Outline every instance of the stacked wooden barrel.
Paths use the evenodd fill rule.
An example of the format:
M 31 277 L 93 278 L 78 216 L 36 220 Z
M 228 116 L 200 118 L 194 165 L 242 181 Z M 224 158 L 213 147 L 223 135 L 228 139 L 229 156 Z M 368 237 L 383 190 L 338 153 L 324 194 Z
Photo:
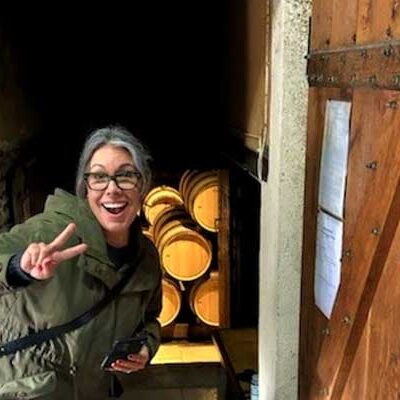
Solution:
M 144 200 L 143 211 L 149 226 L 144 230 L 144 234 L 153 241 L 159 251 L 161 264 L 164 272 L 163 283 L 163 307 L 159 319 L 162 326 L 166 326 L 174 322 L 178 316 L 184 302 L 187 302 L 198 321 L 207 325 L 219 326 L 219 291 L 218 268 L 216 264 L 216 257 L 213 253 L 215 246 L 215 233 L 218 229 L 219 204 L 219 194 L 218 171 L 205 171 L 189 170 L 184 172 L 179 181 L 179 191 L 171 186 L 165 185 L 158 186 L 151 190 Z
M 219 326 L 219 276 L 218 271 L 211 271 L 209 277 L 201 279 L 195 283 L 190 292 L 190 307 L 197 317 L 203 322 L 208 325 L 215 326 Z
M 162 185 L 154 188 L 148 193 L 144 201 L 143 208 L 144 214 L 151 227 L 154 223 L 154 221 L 158 214 L 164 209 L 173 205 L 183 205 L 183 200 L 179 192 L 175 189 L 171 187 L 166 185 Z
M 179 186 L 179 190 L 183 198 L 185 206 L 192 217 L 198 224 L 208 231 L 213 232 L 217 232 L 218 228 L 219 204 L 219 188 L 218 175 L 216 171 L 207 171 L 187 170 L 182 176 Z

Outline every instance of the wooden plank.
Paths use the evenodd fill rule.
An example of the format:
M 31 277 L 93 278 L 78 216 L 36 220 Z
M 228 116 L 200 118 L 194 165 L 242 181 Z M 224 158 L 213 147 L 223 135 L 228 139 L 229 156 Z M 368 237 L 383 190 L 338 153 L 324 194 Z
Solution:
M 312 378 L 311 372 L 316 364 L 318 354 L 317 350 L 321 339 L 321 330 L 325 327 L 325 322 L 319 314 L 315 315 L 313 303 L 313 287 L 314 283 L 313 276 L 315 249 L 316 215 L 317 204 L 316 189 L 318 183 L 320 156 L 322 145 L 322 135 L 324 123 L 324 116 L 325 112 L 324 105 L 329 96 L 326 89 L 322 89 L 310 88 L 308 106 L 308 124 L 306 154 L 305 195 L 302 270 L 302 281 L 300 331 L 299 379 L 299 396 L 300 400 L 307 400 Z
M 357 187 L 357 190 L 353 190 L 351 194 L 351 201 L 346 202 L 346 209 L 345 230 L 346 236 L 350 238 L 354 236 L 355 231 L 359 225 L 358 217 L 363 204 L 363 200 L 371 182 L 370 178 L 365 175 L 365 164 L 361 163 L 352 163 L 352 169 L 349 173 L 348 182 L 348 187 Z M 367 399 L 367 386 L 366 367 L 368 364 L 368 350 L 369 344 L 368 327 L 364 331 L 352 369 L 350 376 L 349 381 L 343 396 L 344 399 Z M 359 146 L 360 158 L 366 160 L 373 160 L 375 153 L 375 147 L 366 145 L 361 139 L 362 131 L 358 129 L 352 132 L 351 143 L 351 148 Z M 364 114 L 359 117 L 364 119 L 364 123 L 368 123 L 367 115 Z M 345 247 L 344 251 L 348 250 Z
M 331 99 L 340 99 L 350 100 L 351 92 L 342 91 L 338 89 L 323 88 L 325 89 L 310 88 L 309 97 L 308 128 L 306 154 L 306 174 L 304 220 L 302 274 L 301 322 L 300 327 L 300 373 L 299 396 L 301 400 L 308 400 L 312 377 L 312 372 L 316 366 L 319 353 L 319 349 L 327 323 L 325 316 L 314 305 L 314 270 L 317 202 L 317 190 L 319 177 L 320 157 L 324 127 L 326 100 Z
M 369 180 L 369 185 L 366 191 L 363 205 L 358 216 L 358 221 L 364 221 L 349 237 L 345 220 L 344 248 L 352 250 L 352 256 L 343 259 L 342 274 L 342 283 L 329 325 L 331 335 L 324 338 L 311 393 L 311 399 L 316 399 L 324 392 L 329 399 L 339 399 L 344 389 L 366 320 L 383 268 L 400 216 L 400 143 L 397 132 L 400 121 L 400 113 L 395 109 L 387 107 L 388 103 L 398 99 L 400 94 L 395 92 L 378 92 L 363 90 L 354 92 L 351 146 L 349 161 L 346 205 L 345 209 L 348 210 L 354 193 L 358 191 L 358 180 Z M 366 167 L 362 175 L 355 176 L 352 172 L 357 170 L 356 165 L 360 163 L 365 166 L 371 161 L 363 159 L 363 147 L 373 145 L 378 169 L 371 169 Z
M 366 282 L 356 312 L 356 316 L 344 351 L 344 355 L 333 390 L 332 399 L 341 399 L 354 359 L 357 350 L 360 342 L 373 301 L 385 267 L 389 252 L 391 246 L 396 232 L 400 225 L 400 176 L 399 178 L 395 194 L 392 200 L 390 208 L 383 229 L 381 238 L 375 251 L 369 272 L 366 278 Z M 400 150 L 400 145 L 397 149 Z M 400 162 L 397 166 L 400 167 Z
M 266 118 L 265 113 L 266 91 L 266 78 L 267 52 L 267 47 L 266 43 L 269 31 L 267 18 L 268 14 L 269 1 L 261 0 L 254 0 L 245 3 L 247 4 L 247 31 L 244 36 L 247 38 L 247 50 L 246 54 L 248 66 L 247 75 L 245 78 L 246 96 L 246 101 L 245 101 L 248 119 L 246 126 L 247 135 L 262 138 Z
M 391 89 L 396 90 L 400 89 L 400 41 L 390 41 L 392 42 L 381 43 L 370 46 L 353 47 L 336 51 L 324 52 L 318 52 L 310 54 L 308 66 L 308 77 L 310 86 L 325 87 L 368 87 L 376 89 Z
M 357 42 L 359 44 L 363 44 L 386 40 L 399 39 L 400 37 L 400 5 L 398 0 L 359 0 L 359 12 L 358 19 Z
M 398 282 L 398 269 L 400 258 L 400 230 L 397 229 L 396 236 L 392 243 L 389 256 L 373 302 L 360 347 L 357 352 L 343 398 L 365 399 L 369 398 L 377 400 L 396 399 L 399 392 L 400 384 L 399 364 L 400 346 L 398 331 L 400 324 L 400 315 L 397 310 L 400 303 L 400 286 Z
M 314 0 L 313 3 L 312 19 L 311 28 L 311 42 L 310 42 L 312 50 L 319 49 L 330 49 L 332 27 L 333 5 L 333 1 L 318 0 Z
M 400 39 L 400 2 L 397 0 L 392 0 L 390 14 L 391 24 L 392 34 L 392 38 L 396 39 Z
M 354 45 L 356 42 L 358 7 L 358 2 L 354 0 L 350 1 L 337 0 L 333 0 L 332 32 L 331 35 L 331 48 L 336 48 Z
M 253 151 L 258 150 L 262 141 L 266 120 L 267 74 L 268 55 L 267 46 L 269 31 L 268 21 L 269 1 L 261 0 L 254 0 L 246 3 L 241 0 L 233 0 L 227 10 L 228 19 L 227 24 L 228 34 L 226 72 L 228 78 L 226 82 L 227 96 L 227 115 L 229 126 L 235 129 L 242 134 L 243 142 L 250 146 L 249 149 Z
M 400 370 L 399 366 L 400 354 L 400 344 L 398 330 L 400 323 L 400 315 L 398 311 L 398 306 L 400 303 L 400 294 L 399 275 L 398 271 L 400 256 L 400 230 L 398 229 L 390 251 L 389 258 L 375 298 L 375 302 L 371 311 L 371 326 L 369 340 L 369 355 L 370 361 L 366 368 L 367 372 L 367 391 L 371 398 L 382 400 L 399 398 L 400 386 Z
M 391 161 L 386 159 L 385 149 L 387 145 L 388 137 L 392 132 L 385 132 L 386 127 L 394 130 L 392 118 L 397 118 L 398 110 L 389 108 L 388 103 L 399 100 L 399 93 L 393 92 L 377 92 L 365 90 L 359 90 L 354 100 L 347 183 L 347 188 L 345 210 L 345 237 L 344 250 L 351 248 L 352 239 L 359 227 L 360 216 L 365 206 L 365 199 L 371 197 L 378 201 L 382 183 L 385 179 L 385 175 L 382 171 L 382 165 L 386 166 Z M 378 170 L 373 170 L 366 168 L 367 164 L 378 161 L 379 157 L 380 163 Z M 359 105 L 357 101 L 363 101 Z
M 229 171 L 225 169 L 219 171 L 219 177 L 220 187 L 219 196 L 220 218 L 218 226 L 219 227 L 217 240 L 218 242 L 218 260 L 219 282 L 220 287 L 219 296 L 220 327 L 225 328 L 230 327 L 230 280 L 231 282 L 230 271 L 229 234 L 230 211 L 229 204 Z
M 351 370 L 342 398 L 345 399 L 368 399 L 368 367 L 370 359 L 369 345 L 370 343 L 370 323 L 368 320 L 362 336 Z

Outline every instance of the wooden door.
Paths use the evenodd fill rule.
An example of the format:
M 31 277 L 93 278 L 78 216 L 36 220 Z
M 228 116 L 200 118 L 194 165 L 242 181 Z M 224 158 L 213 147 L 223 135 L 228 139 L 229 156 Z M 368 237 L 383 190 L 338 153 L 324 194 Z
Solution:
M 313 6 L 308 74 L 310 86 L 309 95 L 307 159 L 304 229 L 299 396 L 301 400 L 316 399 L 383 400 L 400 399 L 400 169 L 400 0 L 315 0 Z M 341 261 L 341 283 L 330 319 L 326 318 L 315 305 L 314 286 L 315 251 L 320 162 L 326 102 L 331 99 L 351 101 L 350 139 L 344 211 L 343 251 Z

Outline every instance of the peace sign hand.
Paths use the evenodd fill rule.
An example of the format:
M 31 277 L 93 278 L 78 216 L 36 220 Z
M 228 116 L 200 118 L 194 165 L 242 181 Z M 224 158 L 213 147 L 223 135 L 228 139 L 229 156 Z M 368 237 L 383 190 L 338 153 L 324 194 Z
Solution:
M 51 278 L 57 265 L 63 261 L 67 260 L 85 252 L 87 249 L 87 244 L 81 244 L 62 250 L 61 249 L 74 232 L 76 227 L 75 223 L 70 223 L 51 243 L 47 244 L 42 242 L 38 243 L 31 243 L 27 248 L 23 254 L 20 264 L 22 270 L 37 280 L 43 280 Z

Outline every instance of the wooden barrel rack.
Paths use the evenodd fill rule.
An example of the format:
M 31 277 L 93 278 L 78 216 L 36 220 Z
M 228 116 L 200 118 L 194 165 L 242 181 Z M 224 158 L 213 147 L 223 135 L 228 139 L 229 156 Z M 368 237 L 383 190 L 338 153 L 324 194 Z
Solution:
M 163 274 L 162 286 L 163 290 L 163 305 L 159 320 L 162 327 L 165 332 L 178 325 L 184 325 L 189 329 L 193 327 L 208 330 L 219 325 L 219 276 L 216 250 L 217 244 L 219 201 L 219 190 L 218 171 L 187 170 L 176 177 L 174 186 L 170 181 L 167 185 L 162 182 L 153 188 L 144 199 L 143 210 L 145 221 L 143 232 L 155 245 L 159 253 Z

